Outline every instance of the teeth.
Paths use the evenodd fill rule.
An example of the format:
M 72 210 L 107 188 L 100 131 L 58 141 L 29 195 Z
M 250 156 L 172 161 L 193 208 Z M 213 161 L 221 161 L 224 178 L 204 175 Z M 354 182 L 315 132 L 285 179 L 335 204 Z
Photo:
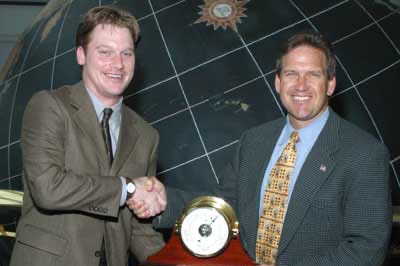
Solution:
M 108 74 L 106 75 L 112 78 L 120 78 L 123 76 L 120 74 Z
M 293 96 L 294 99 L 300 101 L 304 101 L 309 99 L 311 97 L 307 96 Z

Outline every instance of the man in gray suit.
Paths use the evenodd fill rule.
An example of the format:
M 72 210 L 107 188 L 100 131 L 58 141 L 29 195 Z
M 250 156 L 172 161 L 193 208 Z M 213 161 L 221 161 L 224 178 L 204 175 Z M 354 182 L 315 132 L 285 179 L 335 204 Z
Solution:
M 270 122 L 249 130 L 243 134 L 238 144 L 236 154 L 221 178 L 220 195 L 224 196 L 233 206 L 237 214 L 240 225 L 240 237 L 242 245 L 252 259 L 260 264 L 282 266 L 339 266 L 362 265 L 377 266 L 382 264 L 387 250 L 391 229 L 391 198 L 388 178 L 389 154 L 384 145 L 367 133 L 339 117 L 328 105 L 328 97 L 332 95 L 336 87 L 335 60 L 330 45 L 320 33 L 307 32 L 294 35 L 285 43 L 277 61 L 277 72 L 275 80 L 275 87 L 282 103 L 288 112 L 287 117 Z M 270 188 L 270 173 L 294 130 L 298 132 L 300 139 L 295 146 L 297 153 L 295 165 L 290 177 L 284 220 L 277 249 L 272 254 L 273 259 L 267 261 L 257 254 L 256 246 L 267 249 L 274 245 L 269 237 L 261 244 L 263 236 L 259 229 L 260 217 L 265 216 L 263 200 L 266 188 Z M 156 226 L 170 227 L 181 212 L 186 202 L 194 196 L 189 193 L 167 187 L 168 205 L 163 214 L 155 221 Z M 140 215 L 149 215 L 139 204 L 130 201 L 128 205 Z
M 79 265 L 92 266 L 105 265 L 120 266 L 127 265 L 129 252 L 133 253 L 139 261 L 144 261 L 146 257 L 158 251 L 164 245 L 162 235 L 155 231 L 151 225 L 140 220 L 126 207 L 125 202 L 129 197 L 147 202 L 152 216 L 165 209 L 166 195 L 160 191 L 149 192 L 145 190 L 148 177 L 156 173 L 157 152 L 159 139 L 158 133 L 139 116 L 122 103 L 122 94 L 133 77 L 135 62 L 135 46 L 139 33 L 139 28 L 135 18 L 127 12 L 111 7 L 97 7 L 88 11 L 79 25 L 76 42 L 77 46 L 76 54 L 78 63 L 82 66 L 82 82 L 50 91 L 42 91 L 33 96 L 25 110 L 21 137 L 24 169 L 24 203 L 17 230 L 17 238 L 10 265 L 54 265 Z M 100 120 L 104 126 L 103 135 Z

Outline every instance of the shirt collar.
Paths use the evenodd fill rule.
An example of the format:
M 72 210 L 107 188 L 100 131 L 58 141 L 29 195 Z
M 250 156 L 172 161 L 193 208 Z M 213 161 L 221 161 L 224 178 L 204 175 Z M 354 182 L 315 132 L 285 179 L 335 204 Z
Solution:
M 97 117 L 100 122 L 103 117 L 103 111 L 106 107 L 96 96 L 96 95 L 85 86 L 86 89 L 89 95 L 94 106 Z M 113 114 L 111 115 L 110 120 L 119 121 L 121 116 L 121 110 L 123 98 L 121 96 L 121 98 L 118 103 L 111 107 L 112 111 L 113 109 Z
M 300 138 L 300 142 L 305 143 L 314 143 L 324 126 L 329 116 L 329 108 L 330 110 L 329 106 L 318 118 L 311 123 L 306 126 L 305 127 L 298 130 Z M 283 145 L 286 144 L 290 137 L 291 133 L 295 130 L 292 126 L 289 121 L 289 117 L 287 115 L 287 121 L 282 133 L 282 135 L 279 141 L 278 142 L 279 145 Z

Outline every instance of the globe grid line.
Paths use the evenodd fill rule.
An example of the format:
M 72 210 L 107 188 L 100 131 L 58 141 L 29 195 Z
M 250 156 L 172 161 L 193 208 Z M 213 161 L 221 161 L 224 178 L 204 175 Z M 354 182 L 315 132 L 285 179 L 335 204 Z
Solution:
M 172 79 L 179 79 L 179 77 L 209 63 L 217 60 L 244 48 L 248 49 L 251 45 L 292 27 L 306 21 L 313 26 L 309 19 L 324 13 L 336 7 L 350 2 L 346 0 L 312 15 L 307 17 L 299 10 L 300 13 L 306 18 L 299 21 L 288 26 L 281 28 L 273 33 L 264 36 L 254 41 L 247 43 L 241 38 L 244 46 L 239 47 L 204 62 L 193 67 L 187 69 L 178 74 L 175 68 L 175 75 L 161 81 L 155 83 L 133 94 L 128 95 L 127 98 L 132 97 L 139 93 L 157 86 Z M 16 78 L 17 80 L 16 91 L 14 95 L 13 104 L 10 115 L 9 134 L 8 133 L 9 144 L 0 147 L 0 150 L 8 148 L 8 171 L 10 177 L 10 147 L 20 142 L 19 140 L 15 141 L 11 144 L 11 129 L 15 98 L 19 85 L 20 78 L 25 74 L 52 60 L 54 64 L 59 57 L 75 50 L 75 47 L 56 55 L 58 48 L 56 48 L 55 56 L 44 61 L 37 65 L 26 70 L 22 71 L 25 66 L 25 62 L 21 67 L 21 72 L 5 81 L 0 82 L 0 86 Z M 332 98 L 350 91 L 354 88 L 373 124 L 382 142 L 383 139 L 372 115 L 357 88 L 360 85 L 391 68 L 398 65 L 400 59 L 383 68 L 371 75 L 356 83 L 352 79 L 340 60 L 337 58 L 338 61 L 345 73 L 351 84 L 349 87 L 333 95 Z M 333 42 L 334 44 L 339 43 L 344 40 L 377 24 L 377 26 L 391 44 L 398 54 L 400 54 L 399 50 L 393 41 L 378 23 L 396 14 L 395 10 L 377 20 L 367 11 L 363 5 L 356 0 L 356 2 L 373 21 L 368 25 Z M 247 81 L 235 87 L 225 91 L 224 94 L 251 83 L 261 78 L 265 78 L 276 71 L 274 69 L 266 74 L 261 71 L 262 75 Z M 141 18 L 154 17 L 157 21 L 156 14 L 160 13 L 165 10 L 187 1 L 183 0 L 163 8 L 152 13 Z M 390 161 L 397 181 L 400 188 L 400 182 L 395 168 L 393 164 L 399 161 L 399 156 Z M 208 99 L 195 104 L 190 105 L 186 108 L 174 113 L 175 114 L 180 113 L 207 102 Z M 37 31 L 32 39 L 24 59 L 24 62 L 30 53 L 32 44 L 36 38 Z M 175 115 L 169 115 L 164 118 L 153 121 L 153 125 L 162 119 L 165 120 Z M 209 154 L 228 146 L 224 145 L 212 151 L 205 154 Z M 57 47 L 62 29 L 61 26 L 56 47 Z M 162 34 L 160 26 L 157 22 L 161 36 Z M 184 86 L 179 81 L 182 91 Z M 227 145 L 230 146 L 238 141 L 237 140 L 232 143 Z M 53 82 L 54 69 L 53 68 L 52 79 Z M 165 40 L 163 39 L 165 45 L 168 50 Z M 288 0 L 295 6 L 294 2 Z M 202 159 L 205 155 L 198 157 Z M 0 179 L 0 184 L 4 181 Z M 170 57 L 171 63 L 173 58 Z M 101 0 L 98 4 L 101 5 Z

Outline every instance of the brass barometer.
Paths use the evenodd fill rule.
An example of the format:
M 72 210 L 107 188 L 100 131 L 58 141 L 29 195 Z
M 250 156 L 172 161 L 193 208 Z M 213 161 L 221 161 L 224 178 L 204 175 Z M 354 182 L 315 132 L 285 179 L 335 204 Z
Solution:
M 236 238 L 239 231 L 239 225 L 233 208 L 221 198 L 210 196 L 204 196 L 193 199 L 185 209 L 180 219 L 176 222 L 175 231 L 179 236 L 185 248 L 194 256 L 205 258 L 216 256 L 226 249 L 232 238 Z

